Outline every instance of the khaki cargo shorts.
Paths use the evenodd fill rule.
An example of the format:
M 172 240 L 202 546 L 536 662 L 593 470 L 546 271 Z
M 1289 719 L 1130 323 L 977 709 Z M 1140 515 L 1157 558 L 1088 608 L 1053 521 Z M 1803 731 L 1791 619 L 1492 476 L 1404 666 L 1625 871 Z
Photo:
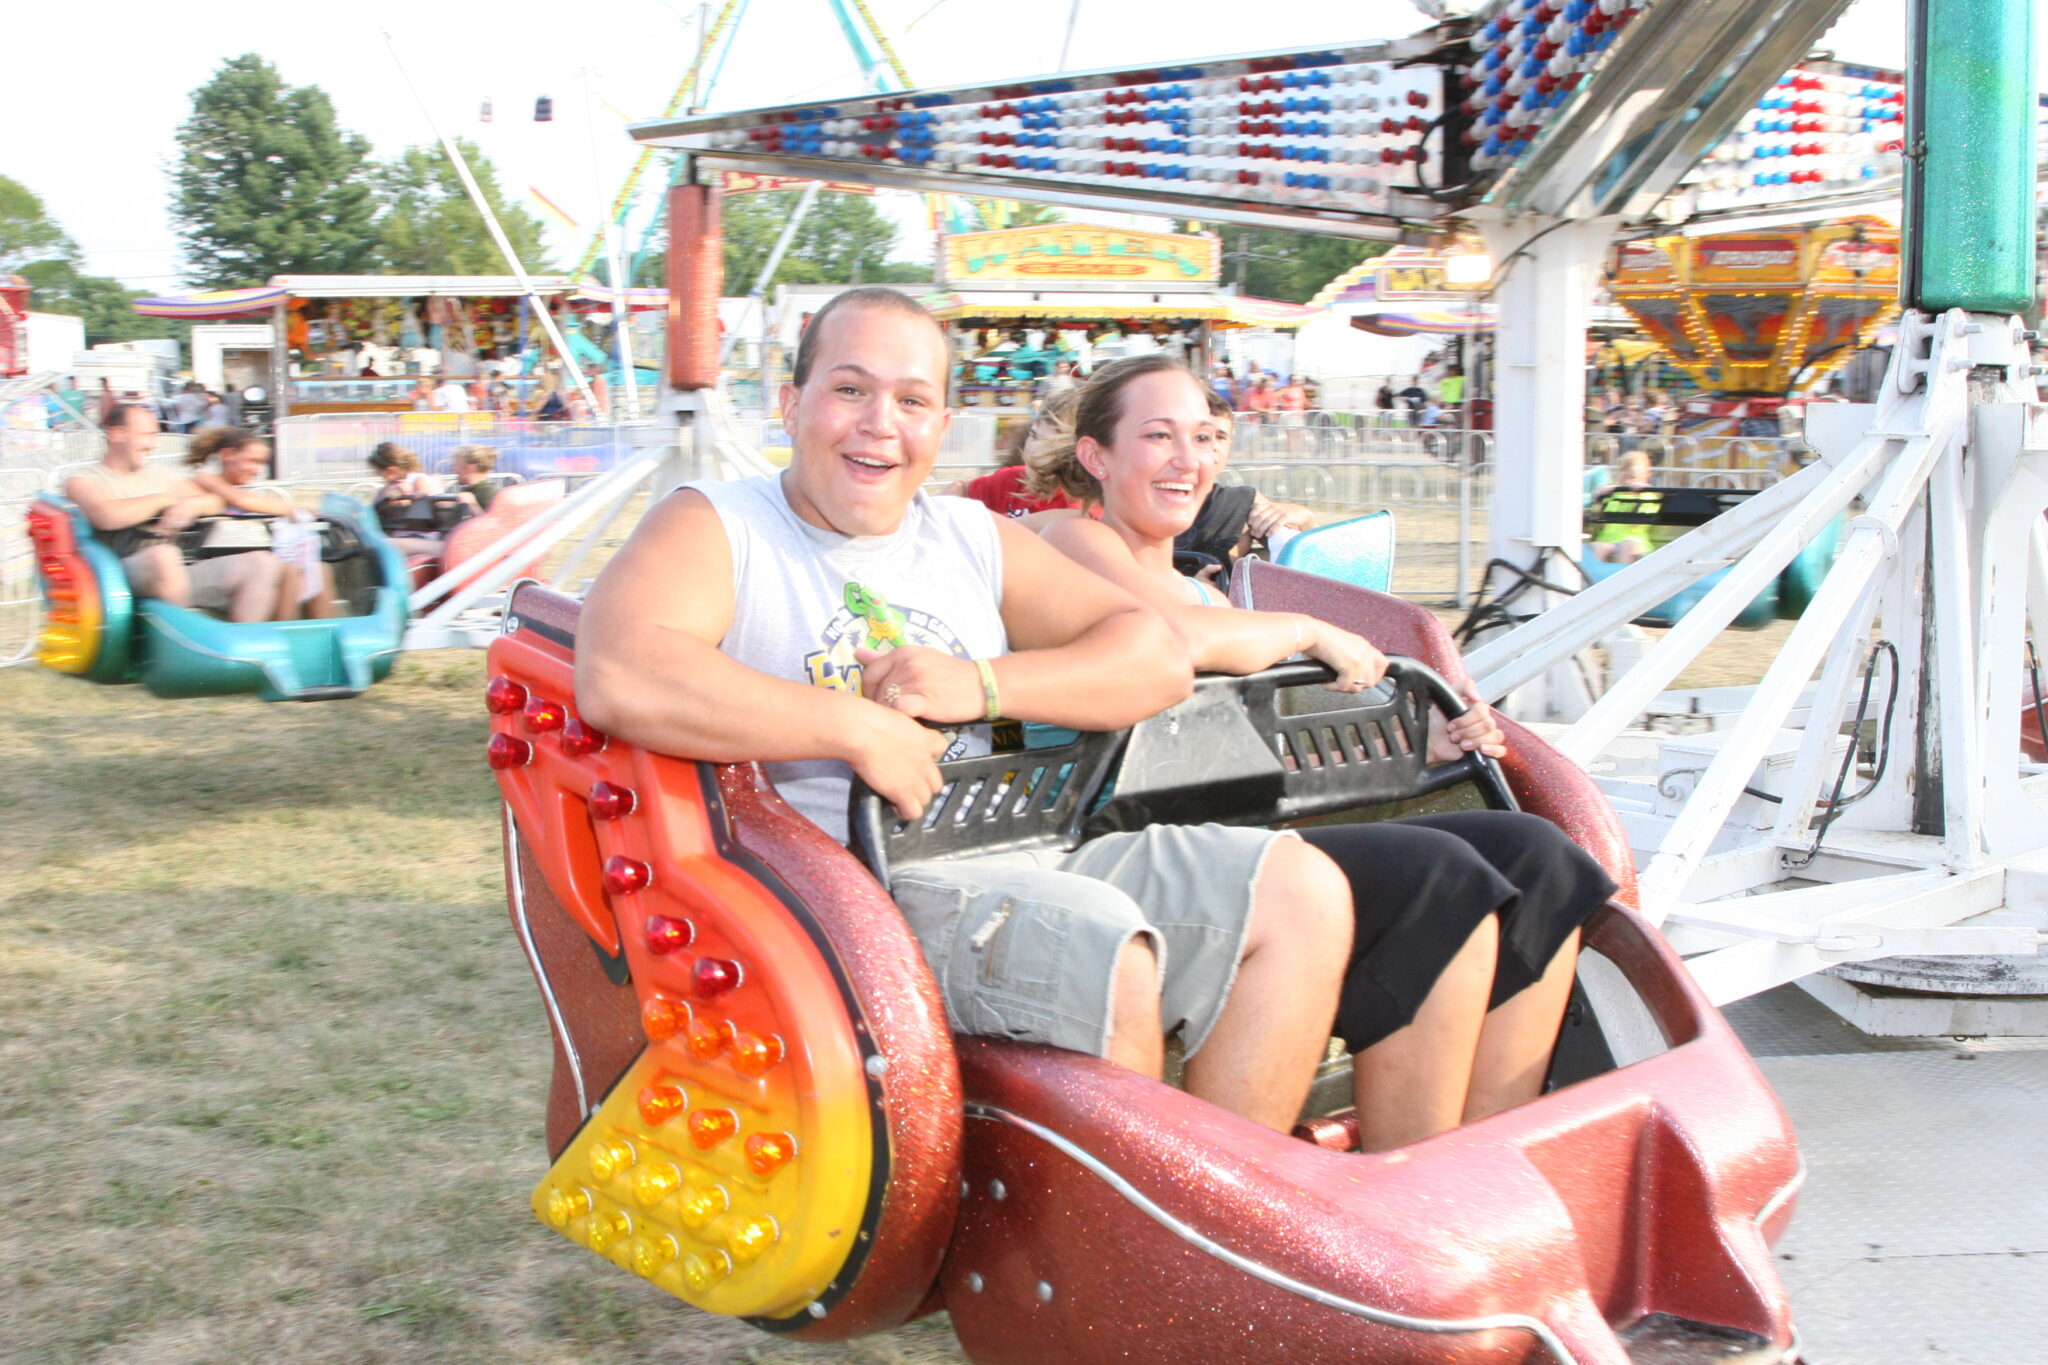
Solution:
M 1162 978 L 1161 1019 L 1166 1034 L 1179 1032 L 1187 1057 L 1195 1055 L 1224 1009 L 1242 951 L 1254 885 L 1271 844 L 1287 832 L 1211 825 L 1158 827 L 1101 837 L 1068 854 L 1011 854 L 908 865 L 892 877 L 891 893 L 916 936 L 941 988 L 955 1032 L 1042 1043 L 1101 1057 L 1114 1027 L 1112 981 L 1117 955 L 1130 940 L 1143 936 L 1156 953 Z

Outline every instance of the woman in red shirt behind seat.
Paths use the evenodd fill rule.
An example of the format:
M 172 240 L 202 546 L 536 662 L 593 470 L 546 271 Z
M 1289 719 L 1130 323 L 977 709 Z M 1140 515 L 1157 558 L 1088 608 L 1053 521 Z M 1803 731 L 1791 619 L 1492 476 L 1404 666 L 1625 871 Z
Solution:
M 1029 452 L 1066 436 L 1079 391 L 1076 387 L 1050 394 L 1029 423 L 1020 430 L 1004 452 L 1003 466 L 988 474 L 955 482 L 942 489 L 942 495 L 963 496 L 979 501 L 1000 516 L 1021 517 L 1037 512 L 1075 507 L 1080 505 L 1062 491 L 1046 497 L 1028 492 L 1029 470 L 1024 460 Z

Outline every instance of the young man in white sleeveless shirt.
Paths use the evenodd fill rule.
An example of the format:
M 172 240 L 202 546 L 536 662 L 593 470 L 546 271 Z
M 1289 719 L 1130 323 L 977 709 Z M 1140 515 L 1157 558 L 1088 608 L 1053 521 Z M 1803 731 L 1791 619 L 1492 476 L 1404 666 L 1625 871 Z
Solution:
M 783 475 L 681 489 L 654 507 L 590 591 L 579 626 L 577 698 L 593 725 L 653 750 L 711 761 L 761 760 L 794 807 L 843 842 L 851 776 L 856 773 L 911 820 L 941 788 L 939 760 L 989 751 L 992 716 L 1092 731 L 1126 727 L 1186 697 L 1192 682 L 1186 652 L 1159 617 L 1106 581 L 975 503 L 922 493 L 947 425 L 948 341 L 929 313 L 896 291 L 869 287 L 839 295 L 809 323 L 782 403 L 794 457 Z M 1050 862 L 1015 856 L 916 864 L 895 871 L 890 888 L 939 982 L 955 1030 L 1083 1050 L 1157 1078 L 1167 1032 L 1181 1035 L 1189 1091 L 1281 1130 L 1293 1124 L 1328 1038 L 1353 923 L 1347 882 L 1325 856 L 1283 833 L 1209 825 L 1105 836 Z

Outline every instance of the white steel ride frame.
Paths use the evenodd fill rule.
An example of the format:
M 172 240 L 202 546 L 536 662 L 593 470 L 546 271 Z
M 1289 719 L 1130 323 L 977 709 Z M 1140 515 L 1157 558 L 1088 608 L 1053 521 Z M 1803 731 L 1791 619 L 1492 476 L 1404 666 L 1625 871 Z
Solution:
M 505 534 L 473 559 L 413 591 L 407 605 L 412 617 L 403 640 L 403 649 L 484 648 L 497 636 L 506 589 L 522 577 L 536 576 L 542 558 L 581 527 L 583 534 L 546 578 L 561 591 L 580 594 L 590 580 L 585 563 L 639 497 L 651 503 L 684 482 L 702 478 L 733 479 L 773 472 L 770 463 L 739 439 L 723 401 L 711 395 L 708 421 L 694 433 L 687 427 L 675 431 L 676 444 L 649 448 L 583 485 L 561 503 Z M 473 563 L 490 565 L 479 574 Z
M 1547 671 L 1656 602 L 1722 568 L 1727 576 L 1556 740 L 1567 756 L 1589 765 L 1814 536 L 1861 497 L 1835 564 L 1642 872 L 1643 908 L 1684 952 L 1710 997 L 1724 1003 L 1839 964 L 1896 955 L 2036 955 L 2048 905 L 2048 773 L 2021 774 L 2020 721 L 2027 624 L 2048 625 L 2048 408 L 2036 401 L 2027 335 L 2017 319 L 1953 311 L 1935 318 L 1908 312 L 1880 403 L 1814 408 L 1816 464 L 1477 650 L 1468 661 L 1483 694 L 1497 697 Z M 1836 750 L 1874 625 L 1896 649 L 1898 711 L 1887 736 L 1891 758 L 1867 799 L 1838 813 L 1816 850 L 1816 818 L 1842 765 Z M 1757 835 L 1730 825 L 1730 815 L 1818 669 L 1822 669 L 1775 825 Z M 2027 994 L 2048 990 L 2023 966 L 2006 979 Z

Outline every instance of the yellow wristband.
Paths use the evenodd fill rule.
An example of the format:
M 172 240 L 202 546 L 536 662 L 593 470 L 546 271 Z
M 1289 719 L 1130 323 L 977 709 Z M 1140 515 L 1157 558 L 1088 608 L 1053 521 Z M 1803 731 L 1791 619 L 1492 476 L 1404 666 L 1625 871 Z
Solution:
M 991 663 L 985 659 L 973 659 L 980 678 L 985 702 L 985 719 L 989 721 L 997 720 L 1001 714 L 997 684 Z

